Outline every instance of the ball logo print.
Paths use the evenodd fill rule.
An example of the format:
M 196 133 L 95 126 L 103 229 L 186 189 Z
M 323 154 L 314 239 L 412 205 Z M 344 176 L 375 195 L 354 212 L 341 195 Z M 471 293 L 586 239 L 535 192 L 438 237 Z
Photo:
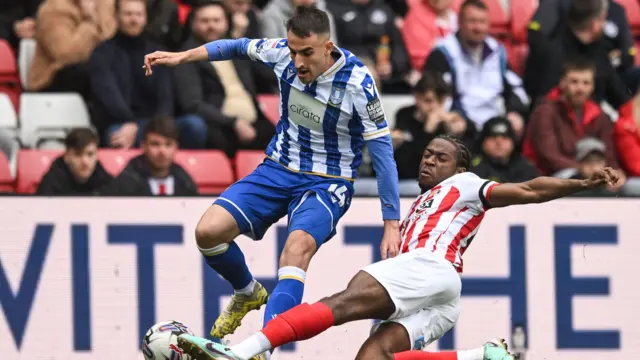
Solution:
M 149 329 L 144 337 L 142 349 L 145 360 L 163 359 L 180 360 L 191 360 L 190 356 L 184 354 L 183 350 L 178 347 L 177 342 L 178 337 L 183 334 L 195 335 L 189 327 L 178 321 L 164 321 L 154 325 Z

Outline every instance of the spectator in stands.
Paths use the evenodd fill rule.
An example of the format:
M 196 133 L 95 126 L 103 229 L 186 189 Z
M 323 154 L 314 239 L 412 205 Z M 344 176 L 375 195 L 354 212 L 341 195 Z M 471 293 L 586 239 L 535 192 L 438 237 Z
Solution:
M 630 96 L 625 86 L 613 67 L 601 35 L 606 22 L 607 8 L 607 2 L 603 0 L 572 1 L 567 17 L 567 24 L 558 30 L 557 34 L 549 38 L 541 36 L 535 36 L 529 39 L 530 53 L 527 59 L 524 78 L 525 88 L 534 101 L 543 97 L 558 84 L 563 73 L 563 65 L 566 59 L 576 56 L 582 56 L 594 63 L 596 71 L 595 88 L 592 97 L 598 103 L 605 99 L 611 106 L 618 109 L 630 100 Z
M 410 70 L 409 60 L 401 33 L 394 23 L 395 15 L 389 6 L 382 0 L 345 0 L 327 5 L 332 14 L 338 14 L 335 19 L 338 38 L 341 47 L 348 49 L 360 58 L 371 71 L 374 77 L 381 80 L 386 90 L 398 79 L 402 79 Z M 378 86 L 382 85 L 378 82 Z
M 461 5 L 458 32 L 447 36 L 438 43 L 426 61 L 425 70 L 444 74 L 445 79 L 452 84 L 454 103 L 453 108 L 463 112 L 475 125 L 478 130 L 482 129 L 485 122 L 496 116 L 507 116 L 519 138 L 522 134 L 524 125 L 523 115 L 528 109 L 529 99 L 522 86 L 521 79 L 511 70 L 506 62 L 506 51 L 503 45 L 489 35 L 489 15 L 487 6 L 480 0 L 467 0 Z
M 398 110 L 396 117 L 395 127 L 392 133 L 392 139 L 397 166 L 400 179 L 415 179 L 418 173 L 419 166 L 424 150 L 429 142 L 435 137 L 442 134 L 446 134 L 462 138 L 471 148 L 475 139 L 475 128 L 471 122 L 463 117 L 460 113 L 451 110 L 451 90 L 439 74 L 426 73 L 413 89 L 415 104 Z
M 225 151 L 228 156 L 233 157 L 238 149 L 265 149 L 276 130 L 260 110 L 256 98 L 257 80 L 262 74 L 261 65 L 247 60 L 232 60 L 227 61 L 191 63 L 178 66 L 174 70 L 178 103 L 180 109 L 191 118 L 197 118 L 208 126 L 211 146 Z M 184 45 L 185 49 L 194 48 L 208 42 L 228 37 L 230 16 L 220 2 L 208 2 L 193 9 L 192 36 Z
M 634 65 L 634 59 L 636 52 L 630 26 L 623 6 L 612 0 L 607 0 L 608 9 L 604 26 L 602 42 L 609 55 L 612 64 L 628 88 L 635 92 L 640 81 L 640 72 Z M 565 25 L 563 20 L 567 18 L 572 0 L 545 0 L 540 3 L 528 27 L 528 41 L 534 44 L 539 43 L 541 38 L 545 39 L 554 38 L 559 33 L 565 30 Z
M 47 195 L 51 196 L 66 195 L 95 195 L 101 192 L 114 178 L 106 172 L 97 157 L 99 138 L 90 128 L 76 128 L 69 133 L 65 140 L 66 151 L 52 163 L 50 168 L 41 181 L 36 191 L 36 195 Z
M 35 37 L 36 27 L 35 17 L 39 7 L 43 0 L 4 0 L 0 2 L 0 38 L 5 39 L 11 44 L 14 50 L 18 49 L 20 40 L 25 39 L 31 39 Z
M 144 134 L 142 142 L 143 154 L 132 159 L 105 193 L 109 195 L 128 196 L 194 196 L 199 194 L 196 184 L 187 172 L 180 166 L 174 163 L 174 158 L 178 148 L 178 132 L 172 119 L 165 116 L 156 116 L 146 123 L 144 129 Z
M 230 28 L 230 36 L 235 39 L 243 37 L 252 38 L 261 38 L 263 37 L 260 31 L 260 24 L 258 16 L 253 7 L 253 0 L 223 0 L 226 7 L 232 14 L 232 20 Z
M 623 168 L 629 176 L 640 177 L 640 118 L 632 116 L 621 117 L 614 123 L 614 140 L 617 150 L 619 159 Z M 637 115 L 639 110 L 637 107 L 633 110 Z
M 485 123 L 478 141 L 480 155 L 476 156 L 472 161 L 472 167 L 471 171 L 480 177 L 502 183 L 507 182 L 524 182 L 539 176 L 538 169 L 519 153 L 515 151 L 517 143 L 517 138 L 510 121 L 503 117 L 494 117 Z
M 148 22 L 145 29 L 145 32 L 150 40 L 162 45 L 169 50 L 177 50 L 182 44 L 182 27 L 179 16 L 177 3 L 172 0 L 147 0 L 147 4 Z
M 81 94 L 86 100 L 90 99 L 91 90 L 88 60 L 96 47 L 102 42 L 110 38 L 115 34 L 117 27 L 114 10 L 114 0 L 46 0 L 42 5 L 37 16 L 36 40 L 37 45 L 31 69 L 28 74 L 27 89 L 33 91 L 68 92 L 76 92 Z
M 114 147 L 129 148 L 140 143 L 139 131 L 148 119 L 156 115 L 173 115 L 174 105 L 171 70 L 167 68 L 160 69 L 151 77 L 146 77 L 141 69 L 140 61 L 146 54 L 160 49 L 160 46 L 148 40 L 143 34 L 146 23 L 146 0 L 120 0 L 118 9 L 119 31 L 113 38 L 100 45 L 91 57 L 91 82 L 94 105 L 93 121 L 100 132 L 106 145 Z M 188 148 L 202 148 L 206 139 L 206 125 L 196 119 L 188 117 L 175 119 L 181 134 L 182 146 Z
M 335 30 L 335 24 L 333 16 L 327 11 L 325 0 L 273 0 L 267 4 L 262 14 L 261 29 L 262 36 L 266 38 L 287 38 L 287 32 L 285 23 L 294 13 L 295 9 L 300 6 L 314 6 L 328 12 L 331 30 L 331 39 L 337 46 L 337 33 Z
M 417 71 L 422 72 L 426 59 L 436 42 L 438 40 L 458 30 L 458 18 L 456 13 L 451 8 L 452 0 L 421 0 L 415 2 L 409 9 L 402 30 L 402 34 L 410 57 L 412 68 Z
M 524 154 L 537 165 L 538 169 L 545 175 L 552 175 L 560 172 L 579 168 L 576 159 L 576 145 L 580 139 L 588 137 L 596 138 L 605 144 L 607 165 L 615 169 L 619 168 L 614 147 L 612 133 L 612 124 L 608 117 L 604 114 L 598 104 L 590 99 L 594 90 L 595 65 L 583 58 L 575 58 L 566 62 L 563 76 L 558 88 L 551 92 L 544 101 L 537 106 L 531 116 L 524 147 Z M 619 184 L 624 184 L 625 180 L 623 176 Z

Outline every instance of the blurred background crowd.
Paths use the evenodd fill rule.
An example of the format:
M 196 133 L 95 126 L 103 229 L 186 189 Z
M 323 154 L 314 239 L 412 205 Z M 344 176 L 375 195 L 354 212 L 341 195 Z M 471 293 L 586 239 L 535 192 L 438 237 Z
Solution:
M 635 43 L 640 40 L 640 2 L 634 0 L 514 0 L 51 0 L 4 0 L 0 6 L 0 149 L 0 191 L 49 195 L 99 194 L 110 195 L 189 195 L 217 193 L 257 165 L 276 127 L 279 103 L 276 78 L 266 66 L 246 60 L 191 64 L 155 70 L 153 77 L 145 78 L 142 63 L 144 55 L 153 51 L 189 49 L 220 38 L 286 38 L 285 20 L 301 6 L 316 6 L 330 13 L 333 41 L 362 59 L 376 79 L 389 122 L 403 196 L 420 192 L 415 182 L 423 150 L 433 137 L 445 133 L 462 138 L 474 155 L 472 171 L 482 177 L 501 182 L 525 181 L 540 175 L 582 179 L 604 165 L 622 170 L 626 175 L 619 185 L 590 195 L 639 195 L 640 191 L 640 118 L 635 99 L 640 82 L 640 68 Z M 376 195 L 376 185 L 370 160 L 365 155 L 356 187 L 356 195 Z

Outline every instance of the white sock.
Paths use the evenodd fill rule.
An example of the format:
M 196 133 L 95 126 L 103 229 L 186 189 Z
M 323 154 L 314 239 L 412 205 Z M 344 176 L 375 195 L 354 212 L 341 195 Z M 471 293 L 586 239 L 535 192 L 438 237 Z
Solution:
M 293 266 L 286 266 L 278 269 L 278 276 L 279 280 L 288 279 L 294 279 L 299 281 L 305 283 L 306 276 L 306 272 L 300 268 Z
M 268 351 L 271 349 L 271 345 L 268 339 L 262 332 L 258 332 L 240 343 L 231 347 L 231 351 L 237 356 L 244 359 L 249 359 L 254 356 Z
M 471 350 L 457 351 L 457 359 L 460 360 L 483 360 L 484 356 L 484 348 L 482 347 L 480 348 L 473 349 Z
M 200 251 L 203 255 L 208 256 L 213 256 L 221 254 L 225 252 L 226 252 L 229 247 L 229 244 L 225 243 L 224 243 L 209 249 L 200 248 L 198 245 L 199 252 Z
M 237 290 L 235 290 L 235 294 L 236 293 L 244 295 L 249 295 L 253 294 L 254 289 L 256 284 L 256 280 L 254 279 L 252 279 L 252 280 L 248 285 L 241 289 Z

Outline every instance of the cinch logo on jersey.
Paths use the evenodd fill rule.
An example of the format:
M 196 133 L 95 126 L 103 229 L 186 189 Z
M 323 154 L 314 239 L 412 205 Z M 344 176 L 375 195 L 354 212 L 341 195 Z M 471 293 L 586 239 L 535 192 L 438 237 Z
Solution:
M 296 105 L 297 104 L 291 104 L 289 107 L 290 111 L 301 116 L 306 119 L 314 122 L 318 124 L 321 122 L 322 118 L 318 115 L 317 115 L 310 110 L 304 107 Z

